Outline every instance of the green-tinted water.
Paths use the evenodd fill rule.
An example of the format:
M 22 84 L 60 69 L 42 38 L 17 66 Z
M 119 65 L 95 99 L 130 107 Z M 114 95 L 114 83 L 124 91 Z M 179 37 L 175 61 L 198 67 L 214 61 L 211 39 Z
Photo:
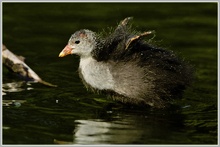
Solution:
M 3 144 L 112 144 L 217 144 L 217 3 L 3 3 L 3 43 L 12 51 L 16 54 L 21 55 L 26 57 L 26 62 L 41 78 L 59 86 L 56 88 L 50 88 L 37 83 L 24 83 L 15 76 L 10 74 L 6 68 L 3 68 L 3 100 L 26 100 L 20 107 L 10 106 L 3 107 Z M 175 102 L 181 107 L 167 110 L 145 110 L 134 108 L 129 108 L 108 99 L 104 96 L 97 95 L 86 91 L 81 82 L 78 76 L 77 70 L 78 64 L 78 57 L 74 56 L 68 56 L 64 58 L 58 58 L 58 54 L 66 44 L 71 34 L 80 29 L 85 28 L 95 31 L 101 31 L 105 28 L 117 25 L 118 22 L 128 16 L 134 16 L 133 24 L 141 31 L 155 30 L 157 45 L 173 50 L 182 56 L 194 66 L 196 71 L 196 78 L 191 88 L 186 91 L 183 99 Z

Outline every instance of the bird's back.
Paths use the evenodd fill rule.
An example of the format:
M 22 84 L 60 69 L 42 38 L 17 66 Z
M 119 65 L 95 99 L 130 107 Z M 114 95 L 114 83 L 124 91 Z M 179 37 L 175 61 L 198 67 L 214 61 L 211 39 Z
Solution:
M 149 44 L 144 40 L 145 34 L 140 33 L 132 31 L 131 32 L 131 28 L 126 25 L 119 25 L 113 33 L 103 39 L 98 40 L 98 46 L 96 50 L 94 50 L 92 54 L 94 59 L 98 62 L 108 63 L 109 67 L 115 83 L 113 91 L 115 99 L 131 103 L 145 103 L 152 106 L 157 107 L 164 107 L 171 99 L 181 97 L 183 90 L 190 84 L 192 77 L 192 72 L 191 67 L 187 65 L 184 61 L 177 56 L 171 51 L 158 48 L 154 47 Z

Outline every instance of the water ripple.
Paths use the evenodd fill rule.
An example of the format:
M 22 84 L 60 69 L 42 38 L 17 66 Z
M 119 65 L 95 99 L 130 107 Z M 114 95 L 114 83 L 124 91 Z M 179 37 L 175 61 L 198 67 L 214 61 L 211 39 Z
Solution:
M 31 83 L 33 83 L 33 82 L 17 81 L 16 82 L 4 83 L 3 82 L 2 91 L 2 95 L 6 95 L 7 93 L 16 92 L 20 92 L 26 90 L 32 90 L 33 88 L 31 87 Z

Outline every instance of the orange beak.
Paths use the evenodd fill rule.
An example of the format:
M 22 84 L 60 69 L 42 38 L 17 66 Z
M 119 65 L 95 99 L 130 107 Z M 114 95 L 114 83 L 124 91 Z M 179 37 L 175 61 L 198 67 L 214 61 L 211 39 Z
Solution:
M 73 50 L 70 45 L 66 45 L 64 49 L 60 52 L 59 57 L 63 57 L 67 55 L 71 54 L 72 50 Z

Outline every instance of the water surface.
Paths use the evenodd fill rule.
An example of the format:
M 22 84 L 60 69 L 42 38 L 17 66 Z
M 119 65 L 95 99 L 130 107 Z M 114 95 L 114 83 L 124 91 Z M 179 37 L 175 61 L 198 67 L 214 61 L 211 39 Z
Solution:
M 108 144 L 156 144 L 160 145 L 167 144 L 217 144 L 217 3 L 3 3 L 3 42 L 13 53 L 26 57 L 26 62 L 41 78 L 59 86 L 55 88 L 48 87 L 38 83 L 25 82 L 9 72 L 6 68 L 3 68 L 3 88 L 3 104 L 3 127 L 3 144 Z M 101 31 L 109 27 L 115 27 L 119 21 L 129 16 L 135 17 L 133 23 L 136 28 L 141 31 L 156 30 L 156 35 L 155 39 L 157 45 L 174 51 L 194 66 L 196 73 L 196 79 L 192 86 L 186 90 L 183 99 L 175 101 L 176 106 L 165 110 L 158 110 L 128 106 L 123 105 L 106 98 L 106 96 L 94 94 L 86 90 L 80 80 L 77 71 L 79 60 L 78 56 L 68 56 L 64 58 L 58 58 L 58 54 L 66 44 L 71 34 L 80 29 L 85 28 L 95 31 Z

